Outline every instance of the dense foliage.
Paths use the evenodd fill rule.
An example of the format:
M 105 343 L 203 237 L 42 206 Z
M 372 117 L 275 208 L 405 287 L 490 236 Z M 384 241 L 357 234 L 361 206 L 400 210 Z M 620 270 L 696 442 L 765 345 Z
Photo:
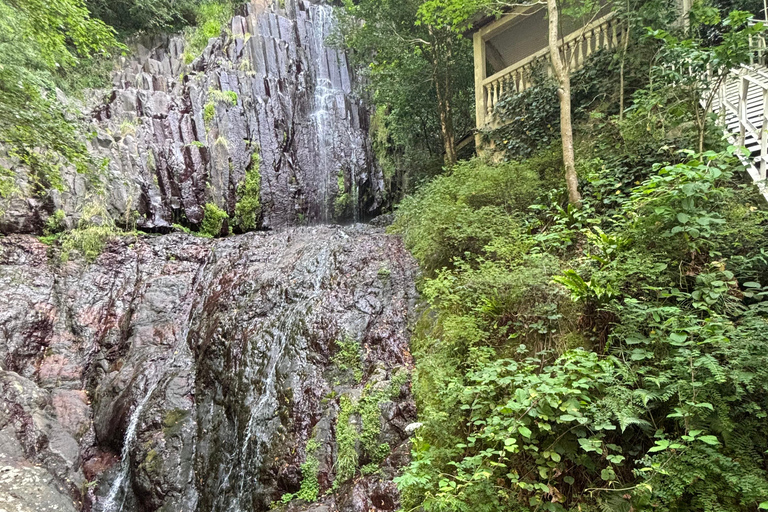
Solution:
M 65 86 L 67 73 L 75 74 L 78 67 L 100 56 L 106 56 L 118 46 L 111 28 L 97 20 L 91 19 L 85 5 L 79 0 L 59 0 L 52 2 L 33 0 L 2 0 L 0 4 L 0 142 L 9 154 L 32 169 L 37 189 L 61 188 L 60 167 L 73 164 L 81 173 L 93 169 L 94 165 L 87 153 L 82 132 L 74 121 L 75 111 L 61 102 L 56 93 L 56 88 Z M 14 175 L 0 164 L 0 194 L 6 196 L 14 190 Z
M 423 0 L 371 0 L 353 1 L 344 1 L 344 9 L 339 11 L 340 29 L 335 42 L 350 51 L 355 61 L 363 66 L 368 91 L 377 107 L 373 128 L 374 144 L 395 199 L 412 189 L 415 183 L 438 172 L 443 162 L 453 163 L 459 139 L 469 135 L 474 125 L 474 106 L 471 41 L 458 35 L 447 26 L 419 16 Z
M 505 145 L 515 157 L 498 165 L 476 160 L 462 162 L 402 202 L 393 230 L 400 233 L 426 273 L 420 287 L 428 307 L 417 326 L 412 348 L 418 364 L 414 386 L 422 422 L 413 443 L 413 462 L 398 480 L 406 510 L 450 511 L 567 510 L 751 511 L 768 507 L 768 343 L 768 260 L 766 253 L 768 213 L 754 185 L 742 185 L 743 170 L 731 147 L 726 150 L 709 119 L 703 124 L 705 152 L 699 151 L 695 103 L 657 101 L 652 112 L 646 109 L 648 96 L 675 86 L 681 76 L 660 71 L 666 53 L 694 47 L 704 61 L 724 48 L 728 38 L 712 47 L 665 35 L 639 43 L 626 60 L 643 65 L 654 81 L 637 78 L 627 116 L 619 116 L 617 89 L 600 88 L 606 97 L 584 105 L 576 123 L 578 168 L 584 199 L 581 209 L 567 205 L 555 136 L 530 146 L 523 135 L 510 132 Z M 530 97 L 548 94 L 545 84 L 526 97 L 508 100 L 533 114 L 516 118 L 518 132 L 546 127 Z M 616 70 L 614 56 L 602 55 L 583 73 L 610 76 L 596 69 Z M 690 90 L 671 93 L 705 96 L 707 89 L 690 81 Z M 673 130 L 648 118 L 650 112 L 675 126 L 687 126 L 688 130 Z M 739 59 L 737 46 L 722 59 Z
M 563 195 L 540 195 L 556 182 L 540 160 L 491 166 L 475 161 L 462 164 L 403 203 L 396 227 L 429 273 L 421 288 L 431 308 L 421 321 L 413 348 L 419 364 L 415 386 L 423 425 L 414 442 L 414 462 L 399 481 L 408 506 L 420 505 L 429 510 L 589 509 L 599 506 L 612 510 L 752 510 L 768 498 L 767 347 L 765 343 L 768 270 L 763 229 L 768 215 L 757 206 L 757 195 L 733 181 L 736 162 L 725 154 L 710 152 L 703 155 L 686 154 L 683 163 L 655 166 L 609 215 L 597 213 L 594 191 L 580 211 L 560 207 Z M 612 170 L 604 168 L 589 178 L 596 186 Z

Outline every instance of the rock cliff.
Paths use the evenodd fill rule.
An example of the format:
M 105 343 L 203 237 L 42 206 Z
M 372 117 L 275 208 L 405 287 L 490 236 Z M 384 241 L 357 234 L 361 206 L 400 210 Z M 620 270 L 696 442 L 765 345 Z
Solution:
M 111 511 L 263 511 L 289 493 L 317 496 L 321 501 L 310 505 L 296 498 L 288 506 L 295 510 L 366 512 L 397 509 L 397 492 L 390 478 L 408 457 L 406 426 L 416 419 L 409 387 L 408 321 L 415 299 L 413 262 L 399 241 L 370 226 L 288 228 L 275 233 L 251 233 L 213 241 L 181 234 L 116 238 L 94 263 L 60 262 L 55 251 L 27 234 L 0 238 L 0 509 L 19 511 L 76 510 Z M 347 464 L 353 458 L 352 478 Z
M 100 200 L 118 223 L 145 230 L 166 232 L 176 223 L 195 229 L 202 221 L 205 203 L 214 203 L 233 217 L 246 174 L 258 164 L 261 206 L 255 227 L 271 228 L 288 225 L 339 222 L 371 217 L 379 210 L 385 195 L 382 173 L 374 161 L 368 135 L 369 109 L 356 92 L 355 72 L 344 53 L 326 46 L 335 25 L 332 7 L 303 0 L 273 1 L 255 0 L 243 6 L 220 37 L 212 39 L 199 57 L 186 52 L 183 36 L 166 37 L 136 45 L 132 57 L 124 58 L 114 76 L 112 89 L 95 93 L 80 107 L 90 122 L 91 137 L 87 143 L 96 162 L 106 162 L 106 168 L 96 175 L 102 186 L 95 186 L 92 179 L 68 169 L 63 169 L 63 188 L 42 199 L 25 170 L 0 151 L 0 161 L 17 172 L 20 193 L 0 203 L 0 232 L 41 233 L 46 217 L 61 208 L 71 228 L 87 203 Z
M 399 239 L 385 235 L 381 229 L 360 224 L 331 227 L 328 223 L 356 221 L 376 214 L 385 199 L 381 171 L 374 162 L 368 135 L 369 109 L 356 94 L 355 75 L 344 54 L 325 45 L 335 23 L 331 7 L 303 0 L 255 1 L 243 6 L 220 37 L 211 39 L 201 55 L 190 57 L 182 37 L 165 37 L 139 45 L 114 74 L 113 88 L 81 104 L 93 129 L 88 145 L 95 160 L 106 162 L 97 182 L 64 168 L 64 188 L 42 197 L 28 174 L 0 150 L 2 165 L 15 168 L 20 193 L 0 203 L 0 266 L 0 510 L 39 512 L 197 511 L 258 512 L 274 507 L 319 512 L 396 510 L 399 496 L 391 479 L 408 458 L 407 425 L 416 419 L 409 381 L 408 322 L 415 303 L 414 264 Z M 134 235 L 113 237 L 95 261 L 63 257 L 61 244 L 46 245 L 35 237 L 55 211 L 69 230 L 97 204 L 98 219 L 125 225 Z M 170 231 L 199 230 L 208 204 L 226 211 L 235 235 L 215 240 Z M 256 183 L 249 205 L 258 205 L 251 227 L 236 223 L 247 177 Z

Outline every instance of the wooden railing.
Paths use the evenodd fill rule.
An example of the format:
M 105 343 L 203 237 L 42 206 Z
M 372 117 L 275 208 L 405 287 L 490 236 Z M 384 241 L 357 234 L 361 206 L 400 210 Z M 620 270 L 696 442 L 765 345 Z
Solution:
M 544 68 L 548 76 L 553 76 L 549 56 L 549 48 L 545 48 L 498 72 L 482 81 L 482 98 L 486 115 L 486 121 L 490 120 L 499 101 L 505 93 L 514 92 L 520 93 L 529 88 L 533 85 L 533 76 L 537 70 Z M 599 50 L 619 47 L 622 31 L 621 24 L 612 12 L 570 34 L 561 41 L 560 48 L 564 61 L 570 64 L 570 72 L 576 71 L 582 67 L 589 56 Z
M 682 63 L 670 65 L 670 69 L 690 75 L 695 75 L 696 79 L 712 87 L 719 85 L 717 90 L 709 89 L 708 97 L 713 94 L 716 99 L 711 106 L 718 115 L 719 124 L 732 144 L 739 147 L 748 146 L 751 155 L 742 159 L 754 181 L 758 183 L 759 190 L 768 198 L 768 188 L 765 183 L 768 178 L 768 68 L 768 49 L 765 32 L 750 36 L 750 63 L 728 70 L 714 70 L 709 66 L 705 69 L 697 69 L 693 66 Z M 756 19 L 753 23 L 761 22 L 768 27 L 768 22 Z M 706 107 L 706 99 L 702 97 L 702 105 Z
M 724 129 L 730 137 L 733 144 L 740 147 L 747 145 L 749 139 L 759 144 L 759 149 L 754 146 L 750 148 L 753 155 L 758 154 L 745 161 L 753 179 L 761 185 L 761 191 L 765 194 L 765 181 L 768 177 L 768 71 L 762 70 L 754 66 L 744 66 L 734 72 L 737 74 L 737 96 L 727 94 L 728 83 L 724 82 L 718 92 L 719 102 L 718 112 L 721 124 Z M 758 94 L 752 94 L 752 99 L 759 98 L 762 102 L 762 108 L 757 111 L 750 112 L 750 94 L 756 90 Z M 728 115 L 735 116 L 736 122 L 728 122 Z

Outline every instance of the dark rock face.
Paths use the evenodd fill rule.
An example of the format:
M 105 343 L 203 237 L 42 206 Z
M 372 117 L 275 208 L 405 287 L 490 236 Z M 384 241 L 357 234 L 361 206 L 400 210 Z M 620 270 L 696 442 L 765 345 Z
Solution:
M 125 238 L 112 242 L 95 263 L 59 263 L 55 252 L 32 237 L 17 235 L 0 239 L 0 507 L 10 510 L 177 511 L 264 511 L 284 493 L 298 491 L 303 478 L 301 466 L 308 458 L 308 440 L 313 439 L 321 500 L 314 504 L 291 503 L 290 510 L 367 512 L 398 509 L 397 491 L 390 479 L 408 456 L 406 426 L 416 418 L 407 381 L 379 403 L 380 441 L 392 449 L 376 476 L 358 477 L 341 485 L 336 493 L 323 497 L 336 477 L 338 397 L 356 398 L 390 385 L 395 374 L 411 369 L 407 327 L 415 299 L 413 262 L 398 240 L 372 227 L 358 226 L 295 228 L 209 240 L 183 235 Z M 361 343 L 362 380 L 347 380 L 334 357 L 343 338 Z
M 335 24 L 332 7 L 303 0 L 274 1 L 254 0 L 232 19 L 227 34 L 211 40 L 201 56 L 185 65 L 184 40 L 179 36 L 140 45 L 114 76 L 113 89 L 88 101 L 82 109 L 90 114 L 95 137 L 87 143 L 96 160 L 109 159 L 102 181 L 106 183 L 105 207 L 119 223 L 148 230 L 168 230 L 174 222 L 195 228 L 202 221 L 204 204 L 213 202 L 232 216 L 241 194 L 239 188 L 257 153 L 261 159 L 261 210 L 258 220 L 263 228 L 308 223 L 354 220 L 375 214 L 383 203 L 384 185 L 381 171 L 375 164 L 368 135 L 369 109 L 354 92 L 355 74 L 344 53 L 324 45 Z M 48 214 L 63 208 L 71 227 L 83 206 L 95 200 L 84 177 L 71 170 L 64 170 L 65 191 L 52 193 L 51 201 L 37 201 L 22 169 L 17 167 L 19 195 L 0 202 L 0 233 L 39 233 Z M 9 168 L 15 164 L 0 153 L 0 161 Z

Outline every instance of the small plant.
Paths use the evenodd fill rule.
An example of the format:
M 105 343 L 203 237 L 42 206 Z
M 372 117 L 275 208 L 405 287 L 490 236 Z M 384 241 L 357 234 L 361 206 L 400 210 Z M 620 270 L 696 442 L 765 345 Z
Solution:
M 75 229 L 61 236 L 62 245 L 60 258 L 62 262 L 68 261 L 73 251 L 80 253 L 88 262 L 94 261 L 102 252 L 107 243 L 118 235 L 119 231 L 111 217 L 106 210 L 103 205 L 93 204 L 84 209 Z
M 361 347 L 359 342 L 347 336 L 342 339 L 336 341 L 338 351 L 331 359 L 332 363 L 340 370 L 346 372 L 351 370 L 355 383 L 359 383 L 363 377 L 363 373 Z
M 386 267 L 382 267 L 378 270 L 377 274 L 379 278 L 383 280 L 388 279 L 391 275 L 391 271 Z
M 125 120 L 120 124 L 120 134 L 122 138 L 128 135 L 136 135 L 137 121 Z
M 339 401 L 340 409 L 337 419 L 336 430 L 337 457 L 336 464 L 336 475 L 333 485 L 333 490 L 338 489 L 340 485 L 349 480 L 355 475 L 358 461 L 358 456 L 356 448 L 357 440 L 357 431 L 355 427 L 351 422 L 354 411 L 354 406 L 351 400 L 348 396 L 342 396 Z
M 337 220 L 342 218 L 347 214 L 351 202 L 350 195 L 345 186 L 345 180 L 343 171 L 339 170 L 337 177 L 337 181 L 338 193 L 334 200 L 334 215 Z
M 224 91 L 213 89 L 209 89 L 208 93 L 209 95 L 209 101 L 222 103 L 226 103 L 232 106 L 237 105 L 238 97 L 237 93 L 233 91 Z
M 315 454 L 320 446 L 318 442 L 313 439 L 309 439 L 306 446 L 306 457 L 305 462 L 301 465 L 302 477 L 302 481 L 300 489 L 297 493 L 287 493 L 282 496 L 280 502 L 282 504 L 286 504 L 295 499 L 300 499 L 310 503 L 317 501 L 320 489 L 318 478 L 319 461 Z
M 388 390 L 373 392 L 375 393 L 366 392 L 360 400 L 358 408 L 361 417 L 362 427 L 360 434 L 360 441 L 361 447 L 371 460 L 372 462 L 377 464 L 384 460 L 390 453 L 390 446 L 386 443 L 379 443 L 379 437 L 381 433 L 381 420 L 380 403 L 390 400 Z
M 260 172 L 260 157 L 258 153 L 254 152 L 251 158 L 251 164 L 246 170 L 245 178 L 239 185 L 237 190 L 239 198 L 235 207 L 235 215 L 234 224 L 242 231 L 254 230 L 257 226 L 259 213 L 261 209 L 260 198 L 261 177 Z
M 198 148 L 202 148 L 206 147 L 205 144 L 200 141 L 195 140 L 186 145 L 189 146 Z
M 185 234 L 193 234 L 193 232 L 188 228 L 182 225 L 173 223 L 175 224 L 172 224 L 172 228 L 175 230 Z
M 206 125 L 210 123 L 213 119 L 215 115 L 215 106 L 214 102 L 210 101 L 204 105 L 203 114 L 203 118 Z
M 44 235 L 49 236 L 62 232 L 66 228 L 65 221 L 65 213 L 62 209 L 57 209 L 52 215 L 47 218 L 46 223 L 44 230 Z
M 201 236 L 203 236 L 211 238 L 221 236 L 225 221 L 229 218 L 226 212 L 215 204 L 210 202 L 205 204 L 204 209 L 204 215 L 199 232 Z

